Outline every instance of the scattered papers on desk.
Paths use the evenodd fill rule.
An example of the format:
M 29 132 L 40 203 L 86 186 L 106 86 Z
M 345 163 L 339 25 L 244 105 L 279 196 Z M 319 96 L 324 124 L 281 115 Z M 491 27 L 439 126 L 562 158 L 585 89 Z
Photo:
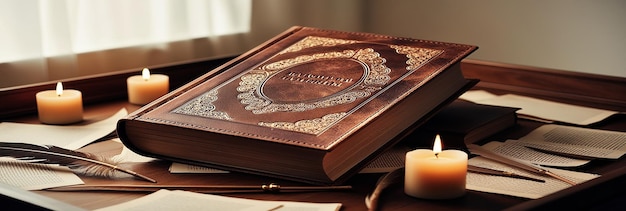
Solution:
M 476 103 L 491 105 L 503 106 L 521 108 L 517 112 L 520 117 L 529 117 L 536 120 L 545 122 L 556 121 L 580 125 L 587 125 L 598 122 L 620 112 L 593 108 L 560 103 L 528 97 L 511 94 L 499 95 L 494 95 L 483 90 L 472 90 L 465 93 L 458 98 L 466 100 Z
M 99 209 L 97 211 L 139 210 L 195 210 L 197 211 L 208 210 L 296 210 L 327 211 L 338 211 L 341 207 L 341 203 L 315 203 L 303 202 L 281 201 L 269 201 L 239 198 L 198 193 L 178 190 L 172 191 L 163 189 L 143 197 L 123 203 Z
M 525 136 L 519 139 L 519 144 L 546 151 L 577 156 L 610 159 L 617 159 L 626 154 L 626 132 L 622 132 L 594 129 L 574 127 L 570 126 L 554 125 L 543 125 Z
M 626 132 L 621 132 L 548 124 L 536 129 L 518 140 L 508 140 L 504 142 L 492 142 L 485 144 L 483 148 L 504 156 L 544 166 L 574 167 L 586 164 L 591 161 L 584 159 L 573 159 L 573 157 L 616 159 L 626 154 Z M 467 188 L 473 190 L 510 195 L 529 198 L 538 198 L 560 190 L 569 187 L 570 185 L 550 177 L 537 175 L 512 167 L 480 157 L 476 157 L 469 160 L 469 164 L 517 173 L 544 179 L 547 183 L 539 183 L 525 180 L 479 174 L 468 172 L 467 183 Z M 544 167 L 554 173 L 580 183 L 600 176 L 594 174 Z M 560 155 L 568 155 L 567 157 Z
M 117 122 L 119 119 L 127 115 L 126 109 L 122 109 L 114 115 L 104 120 L 85 125 L 67 125 L 63 126 L 55 125 L 30 124 L 6 122 L 0 123 L 0 142 L 13 142 L 26 143 L 40 145 L 53 145 L 69 149 L 76 150 L 101 138 L 115 131 Z M 15 186 L 28 190 L 34 190 L 80 184 L 84 184 L 82 180 L 66 167 L 52 165 L 20 162 L 3 157 L 0 161 L 0 181 Z
M 68 168 L 63 166 L 43 164 L 35 164 L 22 162 L 7 158 L 0 158 L 0 182 L 21 188 L 27 190 L 38 190 L 55 187 L 83 184 L 85 183 Z
M 521 179 L 468 172 L 467 179 L 466 188 L 470 190 L 508 195 L 533 199 L 539 198 L 564 189 L 572 186 L 564 182 L 548 176 L 533 174 L 526 171 L 480 157 L 474 157 L 468 161 L 468 164 L 494 169 L 509 171 L 518 174 L 545 180 L 546 182 L 544 183 Z M 554 173 L 576 182 L 581 183 L 598 177 L 600 175 L 565 170 L 552 168 L 545 168 Z
M 537 151 L 526 147 L 521 143 L 517 140 L 509 140 L 505 142 L 490 142 L 482 146 L 486 149 L 501 155 L 516 159 L 530 162 L 539 165 L 543 165 L 557 167 L 572 167 L 581 166 L 590 162 L 590 160 L 575 159 Z
M 76 150 L 97 140 L 115 131 L 118 120 L 127 115 L 126 109 L 122 109 L 115 114 L 107 119 L 86 125 L 65 125 L 61 126 L 57 125 L 30 124 L 20 123 L 4 122 L 0 123 L 0 142 L 12 142 L 27 143 L 41 145 L 53 145 L 69 149 Z
M 86 125 L 65 125 L 63 126 L 55 125 L 30 124 L 7 122 L 0 123 L 0 142 L 15 142 L 42 145 L 53 145 L 74 150 L 78 149 L 111 133 L 115 130 L 118 120 L 128 114 L 127 109 L 122 109 L 114 115 L 104 120 Z M 27 163 L 17 161 L 4 158 L 0 160 L 0 181 L 15 186 L 28 190 L 38 190 L 48 188 L 72 185 L 84 184 L 82 180 L 66 167 L 54 165 Z

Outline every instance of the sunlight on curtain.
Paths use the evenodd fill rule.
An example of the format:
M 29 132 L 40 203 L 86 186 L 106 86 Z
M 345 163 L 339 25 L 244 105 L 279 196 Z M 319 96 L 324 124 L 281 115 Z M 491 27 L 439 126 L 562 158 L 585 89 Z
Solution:
M 38 81 L 66 76 L 71 73 L 54 72 L 53 67 L 66 67 L 68 72 L 82 72 L 81 68 L 88 68 L 82 60 L 98 64 L 124 61 L 108 61 L 103 59 L 116 57 L 93 52 L 111 51 L 111 53 L 120 53 L 122 49 L 131 47 L 144 48 L 144 50 L 123 51 L 130 52 L 127 56 L 137 56 L 139 60 L 148 60 L 140 53 L 151 53 L 147 49 L 155 48 L 160 51 L 167 51 L 168 43 L 204 38 L 208 38 L 248 32 L 250 28 L 251 0 L 53 0 L 0 0 L 0 70 L 1 75 L 22 75 L 22 73 L 31 73 L 32 81 Z M 0 87 L 5 87 L 12 83 L 0 78 Z M 188 52 L 194 51 L 192 44 L 186 44 Z M 99 58 L 87 58 L 89 54 Z M 59 57 L 55 62 L 50 60 Z M 181 61 L 186 58 L 176 58 Z

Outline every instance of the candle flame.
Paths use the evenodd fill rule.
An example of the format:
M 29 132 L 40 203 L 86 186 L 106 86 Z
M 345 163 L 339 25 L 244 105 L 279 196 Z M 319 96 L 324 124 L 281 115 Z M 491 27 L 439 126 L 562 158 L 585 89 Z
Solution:
M 147 81 L 148 80 L 150 79 L 150 72 L 148 68 L 143 68 L 142 73 L 142 78 Z
M 63 87 L 61 82 L 57 82 L 56 88 L 56 92 L 57 96 L 61 96 L 63 93 Z
M 435 154 L 436 155 L 437 155 L 442 151 L 442 147 L 441 140 L 439 134 L 437 134 L 435 138 L 434 144 L 433 146 L 433 150 Z

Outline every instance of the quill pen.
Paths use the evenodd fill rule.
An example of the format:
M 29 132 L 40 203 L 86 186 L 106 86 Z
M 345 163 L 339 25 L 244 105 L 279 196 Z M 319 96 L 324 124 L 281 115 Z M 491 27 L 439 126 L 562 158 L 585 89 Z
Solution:
M 378 210 L 378 201 L 384 189 L 392 185 L 400 182 L 404 180 L 404 167 L 394 170 L 384 175 L 379 179 L 373 192 L 367 195 L 365 199 L 365 204 L 369 211 L 373 211 Z
M 467 146 L 469 150 L 472 154 L 476 154 L 488 159 L 492 160 L 517 167 L 537 174 L 549 176 L 567 183 L 571 185 L 576 185 L 577 183 L 561 176 L 551 172 L 546 169 L 540 167 L 533 164 L 523 162 L 494 153 L 485 149 L 480 146 L 473 144 Z
M 120 171 L 150 182 L 156 182 L 155 180 L 146 176 L 142 175 L 130 170 L 117 167 L 116 163 L 107 158 L 89 153 L 71 150 L 49 145 L 38 145 L 23 143 L 16 143 L 0 142 L 0 156 L 6 156 L 15 158 L 19 160 L 37 163 L 53 164 L 57 164 L 69 167 L 78 173 L 95 176 L 101 176 L 110 177 L 116 171 Z

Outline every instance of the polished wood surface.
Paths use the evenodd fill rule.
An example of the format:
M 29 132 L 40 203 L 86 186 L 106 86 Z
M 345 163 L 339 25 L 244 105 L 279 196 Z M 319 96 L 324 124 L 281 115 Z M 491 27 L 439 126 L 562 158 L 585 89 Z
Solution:
M 521 198 L 474 191 L 468 191 L 466 195 L 460 198 L 447 200 L 429 200 L 413 198 L 403 193 L 402 185 L 395 185 L 386 190 L 381 199 L 382 210 L 411 210 L 419 207 L 440 210 L 491 210 L 514 209 L 518 206 L 523 207 L 536 207 L 533 203 L 541 200 L 530 200 Z M 123 166 L 158 180 L 157 184 L 176 185 L 259 185 L 273 183 L 277 183 L 283 186 L 304 186 L 308 185 L 294 182 L 238 173 L 218 174 L 169 174 L 168 169 L 170 162 L 161 160 L 155 162 L 127 164 Z M 343 204 L 342 210 L 366 210 L 364 198 L 372 190 L 381 174 L 359 174 L 347 181 L 346 185 L 353 185 L 353 190 L 291 193 L 228 193 L 223 195 L 247 198 L 270 200 L 286 200 L 316 202 L 339 202 Z M 74 192 L 35 191 L 34 192 L 88 209 L 94 209 L 134 199 L 145 195 L 147 192 L 138 192 L 90 191 Z M 626 159 L 622 158 L 618 160 L 602 161 L 593 161 L 591 165 L 575 169 L 577 170 L 605 175 L 614 171 L 614 183 L 620 184 L 624 183 L 624 170 L 617 167 L 626 167 Z M 104 118 L 123 107 L 131 111 L 138 107 L 121 101 L 86 108 L 86 120 L 95 121 L 100 118 Z M 576 190 L 584 193 L 581 197 L 606 194 L 606 199 L 602 198 L 593 200 L 588 199 L 576 201 L 558 198 L 553 200 L 565 200 L 569 203 L 584 203 L 575 207 L 591 208 L 605 205 L 611 201 L 605 201 L 623 195 L 623 190 L 613 193 L 606 191 L 611 190 L 616 191 L 611 187 L 603 187 L 600 192 L 586 193 L 586 190 Z M 494 136 L 489 140 L 501 140 L 520 137 L 542 124 L 536 122 L 520 120 L 518 125 Z M 121 143 L 110 141 L 104 141 L 89 145 L 81 150 L 112 156 L 121 152 Z M 130 177 L 112 180 L 100 178 L 82 177 L 86 184 L 153 184 Z M 626 118 L 616 117 L 595 127 L 622 131 L 626 131 Z M 589 186 L 584 183 L 567 189 L 561 192 L 567 193 L 580 186 Z M 21 121 L 37 122 L 31 118 L 25 118 Z M 546 204 L 541 203 L 536 206 L 542 207 Z M 592 186 L 602 187 L 602 184 Z M 560 207 L 566 206 L 559 203 Z
M 591 103 L 595 107 L 599 107 L 604 109 L 617 110 L 623 109 L 626 105 L 626 78 L 615 77 L 550 69 L 508 64 L 490 62 L 475 60 L 464 60 L 462 63 L 462 69 L 466 78 L 476 78 L 482 80 L 478 85 L 479 88 L 498 90 L 508 93 L 512 93 L 553 100 L 574 104 L 580 104 Z
M 599 178 L 577 185 L 542 198 L 533 200 L 496 194 L 470 191 L 463 197 L 447 200 L 427 200 L 410 197 L 403 193 L 402 186 L 397 185 L 385 190 L 380 201 L 382 210 L 413 210 L 418 209 L 441 210 L 514 210 L 549 209 L 557 207 L 561 209 L 602 209 L 620 207 L 619 201 L 626 198 L 626 190 L 617 187 L 626 187 L 626 157 L 615 160 L 595 160 L 590 164 L 574 170 L 602 174 Z M 585 80 L 587 75 L 573 74 L 551 70 L 529 69 L 529 73 L 521 71 L 520 67 L 470 61 L 466 61 L 464 71 L 467 78 L 478 78 L 482 81 L 475 87 L 497 93 L 513 93 L 563 102 L 626 112 L 625 79 L 600 76 L 589 76 L 590 82 Z M 223 195 L 247 198 L 271 200 L 287 200 L 313 202 L 338 202 L 343 204 L 342 210 L 366 210 L 364 198 L 372 190 L 381 174 L 358 174 L 345 183 L 353 186 L 353 190 L 339 191 L 284 193 L 228 193 Z M 306 184 L 238 173 L 220 174 L 170 174 L 167 170 L 170 162 L 162 160 L 148 163 L 123 164 L 124 166 L 156 179 L 158 184 L 233 185 L 259 185 L 275 182 L 285 186 Z M 131 200 L 149 194 L 144 192 L 95 191 L 75 192 L 33 191 L 33 192 L 88 209 L 94 209 Z M 111 115 L 119 109 L 126 108 L 130 113 L 140 107 L 126 103 L 123 96 L 117 96 L 109 100 L 96 100 L 85 106 L 85 120 L 83 124 L 103 119 Z M 499 141 L 518 138 L 542 124 L 521 119 L 516 126 L 490 137 L 489 141 Z M 122 146 L 119 142 L 103 141 L 89 145 L 82 150 L 108 155 L 114 155 L 120 152 Z M 626 116 L 619 115 L 588 127 L 620 131 L 626 131 Z M 151 184 L 131 177 L 112 180 L 102 178 L 82 177 L 87 184 Z M 20 109 L 18 115 L 9 115 L 1 117 L 3 121 L 38 123 L 36 114 Z M 0 98 L 4 104 L 15 99 L 29 98 L 29 96 L 20 96 L 18 90 L 3 90 Z M 544 73 L 550 80 L 537 80 Z M 106 76 L 116 80 L 125 79 L 121 76 Z M 601 89 L 603 84 L 609 84 L 610 90 Z M 599 80 L 603 83 L 592 82 Z

